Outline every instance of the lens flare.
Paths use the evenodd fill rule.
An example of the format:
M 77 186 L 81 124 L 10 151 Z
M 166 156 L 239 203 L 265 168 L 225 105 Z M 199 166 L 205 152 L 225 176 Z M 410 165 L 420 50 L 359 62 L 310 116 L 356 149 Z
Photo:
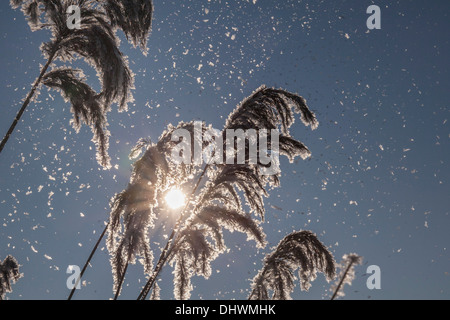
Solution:
M 167 193 L 165 197 L 165 201 L 168 206 L 173 209 L 177 209 L 185 205 L 185 196 L 183 192 L 181 190 L 177 189 L 172 189 Z

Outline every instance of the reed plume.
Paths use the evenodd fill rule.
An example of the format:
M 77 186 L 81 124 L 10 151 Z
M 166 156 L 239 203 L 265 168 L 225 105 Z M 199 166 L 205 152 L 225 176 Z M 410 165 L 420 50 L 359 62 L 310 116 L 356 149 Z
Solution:
M 290 300 L 292 291 L 294 290 L 296 277 L 295 272 L 298 268 L 298 277 L 300 281 L 301 290 L 308 291 L 311 285 L 311 282 L 315 280 L 318 272 L 324 273 L 328 282 L 335 278 L 335 262 L 333 256 L 329 251 L 318 239 L 316 235 L 309 231 L 300 231 L 291 233 L 280 242 L 273 252 L 266 256 L 264 260 L 264 266 L 253 280 L 252 290 L 248 300 Z
M 170 160 L 171 151 L 177 145 L 171 138 L 174 131 L 180 129 L 184 129 L 192 133 L 193 140 L 196 135 L 194 133 L 195 127 L 193 122 L 187 123 L 182 123 L 175 127 L 170 125 L 156 144 L 152 144 L 150 140 L 141 139 L 131 151 L 130 158 L 135 160 L 145 148 L 144 154 L 135 163 L 129 185 L 125 190 L 114 197 L 111 203 L 111 209 L 108 230 L 107 246 L 111 256 L 111 262 L 114 278 L 114 291 L 119 295 L 128 264 L 134 264 L 137 256 L 142 257 L 141 261 L 144 267 L 144 273 L 151 274 L 153 254 L 149 245 L 148 230 L 154 226 L 155 210 L 163 202 L 162 198 L 165 192 L 172 187 L 184 184 L 195 171 L 197 166 L 191 165 L 177 164 Z
M 331 290 L 333 293 L 331 300 L 335 300 L 335 299 L 340 297 L 344 297 L 345 295 L 343 288 L 346 284 L 350 286 L 355 278 L 355 266 L 362 263 L 363 258 L 358 255 L 354 253 L 344 255 L 341 262 L 338 266 L 340 269 L 340 273 L 337 279 L 336 284 L 332 286 Z
M 11 284 L 16 283 L 19 279 L 23 277 L 19 270 L 19 265 L 16 259 L 9 254 L 2 263 L 0 260 L 0 300 L 4 300 L 7 293 L 11 293 L 12 289 Z
M 267 188 L 279 186 L 280 171 L 266 176 L 262 171 L 267 165 L 260 162 L 252 163 L 247 156 L 243 164 L 207 164 L 198 178 L 193 194 L 199 189 L 197 195 L 192 197 L 180 216 L 179 221 L 159 259 L 154 272 L 141 292 L 139 299 L 145 299 L 166 262 L 170 263 L 174 268 L 174 294 L 176 299 L 188 299 L 192 290 L 191 279 L 195 274 L 207 278 L 211 275 L 211 262 L 226 249 L 223 237 L 223 229 L 245 233 L 249 240 L 254 240 L 258 247 L 265 247 L 265 235 L 260 225 L 265 216 L 264 197 L 268 196 Z M 257 130 L 277 130 L 280 134 L 280 153 L 287 156 L 291 162 L 297 155 L 306 158 L 311 154 L 305 145 L 291 136 L 289 130 L 295 119 L 295 114 L 300 114 L 304 124 L 314 129 L 319 125 L 315 116 L 308 108 L 304 99 L 299 96 L 283 90 L 272 89 L 262 86 L 240 104 L 228 117 L 222 134 L 224 138 L 228 129 Z M 249 154 L 249 142 L 245 146 L 245 155 Z M 271 138 L 265 153 L 271 151 Z M 204 176 L 206 181 L 200 184 Z M 227 147 L 224 141 L 223 150 Z M 264 151 L 258 149 L 258 154 Z M 235 149 L 235 155 L 239 152 Z
M 147 41 L 151 26 L 153 9 L 152 1 L 126 1 L 64 0 L 10 0 L 13 9 L 21 8 L 32 31 L 43 30 L 49 30 L 52 36 L 49 42 L 41 44 L 41 50 L 47 61 L 40 74 L 34 83 L 20 110 L 0 145 L 0 153 L 11 136 L 27 107 L 39 93 L 42 84 L 60 91 L 64 99 L 72 104 L 71 110 L 74 116 L 72 123 L 78 133 L 82 122 L 91 127 L 93 134 L 93 140 L 97 147 L 97 161 L 103 168 L 111 168 L 110 159 L 108 154 L 109 142 L 109 133 L 107 129 L 107 114 L 110 110 L 113 103 L 117 104 L 120 111 L 126 111 L 128 103 L 134 100 L 131 92 L 134 87 L 134 76 L 129 67 L 128 59 L 119 49 L 119 39 L 117 35 L 117 30 L 122 29 L 129 40 L 134 46 L 139 45 L 145 54 Z M 101 92 L 97 93 L 86 83 L 81 71 L 67 67 L 58 68 L 53 65 L 56 60 L 68 63 L 81 58 L 97 71 L 97 76 L 101 85 Z M 72 6 L 78 6 L 81 13 L 80 27 L 73 29 L 68 28 L 68 14 Z M 51 66 L 52 70 L 48 71 Z

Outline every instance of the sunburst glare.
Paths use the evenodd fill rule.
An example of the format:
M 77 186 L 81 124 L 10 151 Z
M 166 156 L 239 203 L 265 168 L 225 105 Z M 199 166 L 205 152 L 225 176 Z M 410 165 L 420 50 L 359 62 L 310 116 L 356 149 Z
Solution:
M 165 201 L 168 206 L 173 209 L 177 209 L 181 207 L 185 204 L 185 196 L 183 192 L 181 190 L 174 188 L 167 192 L 166 196 L 165 197 Z

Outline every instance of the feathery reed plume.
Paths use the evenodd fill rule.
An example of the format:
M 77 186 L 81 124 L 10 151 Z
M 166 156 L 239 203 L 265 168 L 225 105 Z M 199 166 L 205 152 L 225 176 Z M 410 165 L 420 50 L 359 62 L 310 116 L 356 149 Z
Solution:
M 149 140 L 141 139 L 131 151 L 130 158 L 137 158 L 145 147 L 146 151 L 140 159 L 136 161 L 128 187 L 121 193 L 115 196 L 111 203 L 111 210 L 108 230 L 107 247 L 112 256 L 111 261 L 115 283 L 114 290 L 118 298 L 128 263 L 134 264 L 136 255 L 142 256 L 145 274 L 151 274 L 153 256 L 149 243 L 148 230 L 154 226 L 155 215 L 154 210 L 162 200 L 162 194 L 172 186 L 182 185 L 195 170 L 195 166 L 173 163 L 170 159 L 171 151 L 176 145 L 171 138 L 174 131 L 180 129 L 184 129 L 192 133 L 191 137 L 195 138 L 194 132 L 195 126 L 193 122 L 187 123 L 181 122 L 177 127 L 171 126 L 164 132 L 156 144 L 152 144 Z
M 12 291 L 11 285 L 17 282 L 24 275 L 19 272 L 19 265 L 16 259 L 9 254 L 3 262 L 3 264 L 0 260 L 0 300 L 4 300 L 7 293 L 11 293 Z
M 168 259 L 172 265 L 175 264 L 174 273 L 174 295 L 177 300 L 185 300 L 189 299 L 192 288 L 190 279 L 195 275 L 203 276 L 207 280 L 211 275 L 211 263 L 220 253 L 224 252 L 226 248 L 223 238 L 222 228 L 247 234 L 248 238 L 256 241 L 258 247 L 263 247 L 265 244 L 265 236 L 262 230 L 257 223 L 251 217 L 237 210 L 232 210 L 219 206 L 202 207 L 202 209 L 184 229 L 180 231 L 179 236 Z M 214 242 L 208 241 L 209 238 L 214 239 Z
M 20 110 L 0 145 L 0 152 L 2 151 L 26 109 L 38 93 L 42 83 L 50 87 L 60 90 L 65 100 L 71 102 L 74 115 L 74 127 L 78 131 L 80 127 L 80 116 L 85 123 L 91 127 L 94 135 L 93 140 L 97 147 L 97 159 L 99 164 L 106 169 L 111 167 L 108 151 L 109 145 L 109 133 L 106 129 L 106 115 L 112 103 L 117 103 L 120 111 L 126 111 L 128 102 L 134 101 L 131 92 L 134 87 L 134 76 L 129 67 L 128 60 L 119 49 L 119 39 L 116 31 L 121 28 L 133 46 L 140 45 L 144 50 L 151 27 L 153 9 L 152 1 L 119 1 L 69 0 L 10 0 L 13 10 L 21 7 L 24 14 L 32 31 L 45 29 L 50 31 L 53 37 L 47 42 L 42 44 L 41 50 L 47 61 L 36 81 L 35 81 Z M 80 71 L 67 68 L 53 68 L 53 71 L 47 72 L 50 66 L 57 60 L 70 62 L 81 57 L 96 70 L 101 86 L 101 92 L 97 94 L 91 87 L 84 83 Z M 81 13 L 80 28 L 71 30 L 68 25 L 68 13 L 72 5 L 79 6 Z
M 341 262 L 338 266 L 341 270 L 337 280 L 336 284 L 332 286 L 331 290 L 333 293 L 331 300 L 334 300 L 339 297 L 344 297 L 345 294 L 342 287 L 346 284 L 351 285 L 355 277 L 355 266 L 362 263 L 363 258 L 358 255 L 354 253 L 344 255 Z
M 125 275 L 125 270 L 127 263 L 134 263 L 135 257 L 138 254 L 144 257 L 143 263 L 145 272 L 151 273 L 153 256 L 147 235 L 148 228 L 152 227 L 155 218 L 154 209 L 157 205 L 157 193 L 163 188 L 165 175 L 167 170 L 167 165 L 156 145 L 150 145 L 143 158 L 136 163 L 134 173 L 130 183 L 126 190 L 115 196 L 111 203 L 110 224 L 109 222 L 107 245 L 108 249 L 112 255 L 111 262 L 113 269 L 115 287 L 114 289 L 117 293 Z M 123 221 L 123 231 L 121 225 L 121 218 Z
M 97 147 L 97 161 L 104 167 L 108 167 L 110 163 L 110 158 L 108 154 L 109 136 L 109 132 L 106 128 L 107 126 L 106 117 L 101 100 L 95 92 L 84 81 L 85 79 L 82 70 L 66 69 L 56 69 L 44 75 L 43 82 L 48 87 L 59 89 L 66 102 L 70 101 L 72 105 L 71 110 L 74 116 L 72 123 L 74 129 L 78 133 L 81 127 L 81 121 L 90 126 L 94 134 L 93 141 Z
M 192 288 L 190 280 L 192 276 L 199 275 L 207 278 L 211 275 L 210 263 L 226 248 L 223 239 L 222 228 L 246 233 L 249 239 L 255 240 L 259 247 L 265 247 L 265 236 L 257 221 L 253 219 L 252 212 L 264 220 L 265 211 L 263 198 L 268 196 L 266 185 L 274 187 L 279 186 L 279 172 L 264 176 L 259 169 L 267 166 L 259 162 L 253 165 L 247 156 L 245 164 L 207 164 L 197 182 L 197 187 L 208 169 L 207 181 L 200 190 L 196 198 L 189 202 L 181 214 L 179 220 L 179 229 L 175 228 L 169 241 L 161 255 L 155 270 L 140 294 L 139 299 L 145 299 L 163 266 L 168 260 L 174 268 L 175 285 L 174 289 L 175 299 L 189 299 Z M 226 122 L 222 135 L 225 136 L 228 129 L 257 130 L 279 129 L 280 133 L 280 153 L 287 156 L 291 161 L 297 156 L 308 157 L 311 153 L 303 144 L 290 136 L 289 129 L 294 122 L 294 113 L 300 113 L 304 124 L 316 128 L 318 123 L 314 115 L 308 108 L 304 99 L 286 91 L 267 88 L 263 85 L 233 111 Z M 245 212 L 241 199 L 241 194 L 244 198 L 249 212 Z M 245 154 L 249 155 L 248 142 L 245 146 Z M 271 142 L 269 144 L 266 151 L 271 151 Z M 264 152 L 258 148 L 258 153 Z M 239 151 L 235 147 L 235 154 Z
M 113 26 L 118 26 L 125 34 L 127 38 L 135 47 L 140 46 L 141 50 L 146 54 L 148 49 L 146 47 L 149 33 L 151 29 L 152 16 L 153 12 L 153 4 L 151 0 L 124 0 L 120 1 L 112 0 L 104 0 L 104 6 L 107 14 Z
M 326 276 L 327 282 L 335 278 L 335 262 L 333 256 L 323 244 L 318 239 L 316 235 L 309 231 L 292 232 L 280 242 L 273 252 L 268 255 L 264 260 L 264 266 L 253 280 L 252 291 L 249 297 L 250 300 L 291 300 L 290 294 L 294 290 L 296 277 L 294 273 L 299 268 L 298 274 L 300 282 L 301 290 L 308 291 L 311 285 L 310 282 L 314 281 L 317 276 L 317 272 L 322 272 Z
M 115 196 L 111 202 L 111 216 L 83 268 L 78 281 L 82 277 L 105 234 L 109 232 L 108 240 L 110 253 L 113 257 L 111 260 L 115 282 L 114 286 L 117 299 L 125 276 L 125 270 L 130 262 L 134 262 L 133 256 L 139 252 L 150 258 L 151 251 L 143 241 L 147 236 L 147 229 L 152 226 L 154 218 L 153 210 L 156 204 L 161 202 L 161 197 L 168 186 L 183 184 L 189 176 L 195 173 L 198 169 L 196 165 L 175 165 L 170 159 L 172 148 L 177 145 L 171 138 L 174 131 L 180 129 L 184 129 L 191 133 L 194 140 L 197 135 L 193 134 L 196 127 L 193 122 L 187 123 L 182 122 L 176 127 L 171 125 L 164 131 L 156 145 L 152 144 L 150 139 L 140 139 L 129 155 L 130 159 L 136 159 L 146 150 L 143 156 L 135 163 L 133 172 L 128 188 L 120 194 Z M 148 197 L 144 194 L 141 199 L 137 200 L 138 185 L 141 185 L 143 194 L 147 191 L 153 194 L 157 188 L 156 202 L 154 198 Z M 140 243 L 131 244 L 131 238 L 138 228 Z M 144 225 L 139 226 L 131 222 L 140 219 L 144 219 Z M 122 234 L 121 219 L 126 225 L 127 232 Z M 144 269 L 151 265 L 151 258 L 144 262 Z M 134 215 L 133 219 L 125 221 L 123 217 L 131 217 Z M 72 299 L 75 290 L 72 291 L 68 299 Z M 135 199 L 125 197 L 136 194 Z M 136 245 L 145 250 L 137 250 Z M 158 180 L 158 185 L 154 186 L 155 180 Z M 127 241 L 131 246 L 124 245 Z M 193 140 L 190 145 L 194 146 Z M 117 244 L 122 241 L 122 245 Z

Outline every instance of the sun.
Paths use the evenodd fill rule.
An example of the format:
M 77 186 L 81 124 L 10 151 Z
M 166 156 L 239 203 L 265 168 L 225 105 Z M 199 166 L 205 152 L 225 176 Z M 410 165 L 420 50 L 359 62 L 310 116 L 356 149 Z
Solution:
M 185 196 L 183 192 L 181 190 L 174 188 L 167 192 L 166 196 L 165 197 L 165 201 L 168 206 L 173 209 L 177 209 L 181 207 L 185 204 Z

